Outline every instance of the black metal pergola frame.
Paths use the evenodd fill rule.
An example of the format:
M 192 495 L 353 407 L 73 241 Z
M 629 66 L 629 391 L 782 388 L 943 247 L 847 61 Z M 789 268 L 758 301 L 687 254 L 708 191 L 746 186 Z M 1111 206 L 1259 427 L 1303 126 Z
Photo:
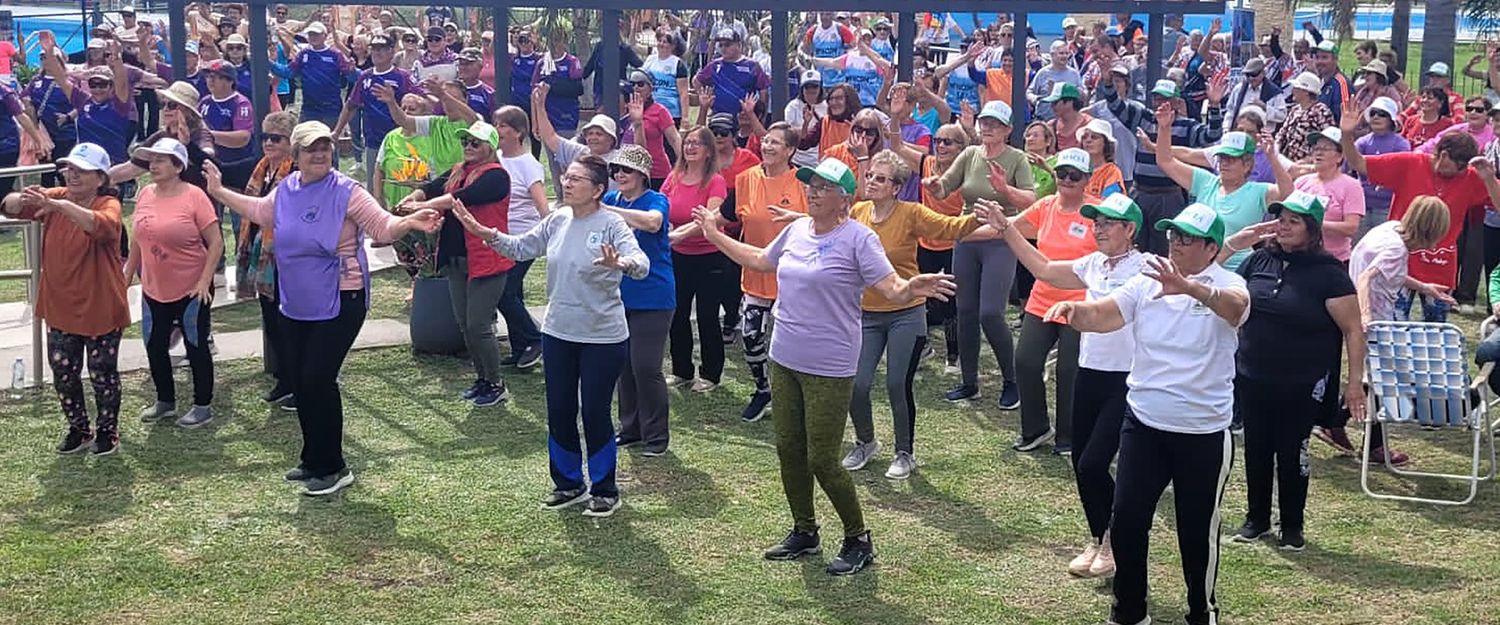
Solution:
M 1226 6 L 1222 0 L 946 0 L 937 8 L 918 0 L 798 0 L 794 9 L 799 12 L 849 10 L 852 5 L 860 10 L 897 13 L 898 59 L 910 59 L 916 35 L 916 14 L 939 8 L 944 12 L 996 12 L 1013 14 L 1014 32 L 1026 33 L 1028 13 L 1144 13 L 1151 16 L 1147 25 L 1149 82 L 1160 77 L 1164 14 L 1222 14 Z M 649 9 L 754 11 L 769 12 L 772 17 L 771 38 L 772 80 L 770 114 L 779 120 L 789 97 L 783 81 L 787 78 L 789 7 L 765 0 L 684 0 L 650 0 L 627 2 L 620 0 L 526 0 L 519 2 L 468 0 L 387 0 L 387 5 L 421 7 L 433 4 L 491 8 L 494 16 L 496 101 L 509 104 L 510 67 L 507 44 L 511 8 L 602 10 L 602 41 L 620 41 L 619 21 L 624 11 Z M 321 0 L 244 0 L 248 6 L 252 79 L 252 98 L 258 117 L 269 111 L 269 81 L 267 8 L 274 4 L 325 6 L 332 3 Z M 176 76 L 185 76 L 186 8 L 189 0 L 168 0 L 173 69 Z M 602 79 L 607 86 L 621 81 L 618 45 L 603 45 Z M 1025 55 L 1026 36 L 1014 37 L 1011 52 L 1020 69 Z M 1012 80 L 1012 104 L 1025 103 L 1026 80 Z M 612 115 L 618 115 L 618 98 L 607 98 L 597 104 Z M 910 81 L 911 65 L 905 62 L 897 63 L 897 80 Z

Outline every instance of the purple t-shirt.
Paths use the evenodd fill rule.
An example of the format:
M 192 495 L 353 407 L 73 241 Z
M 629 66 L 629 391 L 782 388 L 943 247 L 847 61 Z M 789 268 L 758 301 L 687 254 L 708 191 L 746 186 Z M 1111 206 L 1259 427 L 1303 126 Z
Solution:
M 555 130 L 566 133 L 574 132 L 579 127 L 580 111 L 578 96 L 561 96 L 549 93 L 545 101 L 545 109 Z M 580 80 L 582 76 L 582 65 L 574 55 L 565 54 L 562 59 L 555 61 L 555 71 L 543 73 L 545 62 L 540 61 L 535 64 L 532 80 L 532 86 L 545 82 L 551 84 L 560 80 Z
M 215 131 L 254 131 L 255 117 L 251 101 L 242 94 L 236 91 L 227 98 L 220 100 L 211 95 L 204 96 L 199 102 L 199 111 L 206 128 Z M 216 144 L 215 149 L 219 162 L 228 165 L 254 157 L 253 140 L 240 147 L 229 147 Z
M 131 116 L 136 112 L 133 104 L 117 98 L 111 89 L 108 100 L 96 103 L 90 96 L 86 85 L 79 85 L 72 90 L 72 105 L 79 113 L 77 124 L 79 142 L 90 142 L 102 146 L 110 156 L 113 164 L 123 163 L 128 159 L 127 149 L 131 135 Z
M 385 102 L 381 101 L 371 93 L 371 87 L 377 83 L 391 86 L 394 90 L 395 101 L 399 102 L 408 93 L 423 93 L 422 89 L 416 85 L 409 72 L 393 67 L 382 73 L 370 68 L 361 72 L 349 100 L 351 106 L 363 109 L 363 131 L 367 145 L 378 145 L 382 143 L 386 134 L 395 129 L 396 125 Z
M 339 115 L 342 105 L 341 89 L 343 75 L 353 67 L 353 62 L 342 52 L 337 49 L 325 46 L 321 51 L 308 46 L 298 51 L 289 62 L 289 69 L 301 78 L 303 91 L 303 114 L 313 119 Z
M 20 152 L 20 139 L 18 126 L 14 119 L 24 113 L 24 108 L 19 98 L 14 91 L 4 85 L 0 85 L 0 108 L 9 119 L 0 121 L 0 153 Z
M 475 85 L 465 87 L 467 98 L 467 103 L 471 109 L 478 113 L 481 119 L 488 120 L 494 108 L 494 100 L 495 90 L 481 81 Z
M 932 131 L 922 123 L 914 122 L 902 124 L 900 130 L 903 141 L 914 146 L 922 147 L 919 143 L 924 137 L 929 139 L 927 149 L 930 153 Z M 912 175 L 898 192 L 898 200 L 921 203 L 920 175 Z
M 1366 157 L 1376 155 L 1411 151 L 1411 146 L 1408 140 L 1395 132 L 1372 133 L 1359 138 L 1355 142 L 1357 151 Z M 1370 183 L 1365 175 L 1358 176 L 1363 188 L 1367 214 L 1389 213 L 1394 193 L 1389 189 Z
M 727 113 L 738 115 L 742 108 L 742 100 L 749 95 L 770 88 L 770 79 L 759 64 L 745 57 L 735 61 L 726 61 L 722 57 L 715 59 L 703 67 L 696 76 L 697 83 L 704 85 L 712 85 L 714 89 L 713 113 Z
M 773 311 L 777 331 L 772 335 L 770 358 L 780 365 L 802 373 L 828 377 L 846 378 L 855 375 L 861 344 L 861 299 L 864 291 L 895 271 L 875 233 L 868 227 L 851 219 L 824 235 L 813 234 L 813 219 L 804 218 L 791 223 L 764 250 L 775 268 L 779 292 Z

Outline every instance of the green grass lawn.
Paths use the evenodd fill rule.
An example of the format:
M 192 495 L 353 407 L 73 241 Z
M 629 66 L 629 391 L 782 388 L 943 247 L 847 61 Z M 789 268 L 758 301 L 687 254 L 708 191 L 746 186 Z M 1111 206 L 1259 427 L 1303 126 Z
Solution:
M 0 457 L 0 623 L 422 623 L 988 623 L 1089 624 L 1103 622 L 1109 603 L 1108 583 L 1068 578 L 1065 566 L 1087 534 L 1066 459 L 1009 451 L 1019 417 L 984 404 L 955 406 L 937 398 L 952 381 L 937 360 L 926 363 L 918 380 L 918 474 L 904 483 L 882 478 L 889 450 L 855 477 L 880 556 L 874 568 L 850 579 L 831 579 L 822 572 L 828 554 L 797 563 L 766 563 L 758 554 L 788 527 L 768 421 L 743 425 L 736 416 L 750 389 L 739 350 L 731 348 L 725 386 L 705 396 L 673 391 L 673 453 L 655 460 L 622 453 L 619 468 L 626 506 L 610 520 L 539 511 L 536 500 L 549 490 L 541 372 L 508 374 L 513 399 L 507 406 L 477 410 L 455 398 L 472 376 L 468 363 L 390 348 L 355 353 L 343 369 L 347 454 L 360 481 L 331 500 L 305 499 L 279 476 L 295 463 L 300 438 L 295 418 L 258 401 L 266 382 L 256 361 L 225 363 L 218 370 L 217 423 L 193 433 L 167 425 L 144 426 L 130 416 L 150 399 L 148 378 L 127 374 L 122 454 L 111 458 L 59 457 L 51 451 L 63 427 L 50 391 L 0 403 L 0 422 L 10 439 Z M 1359 492 L 1357 464 L 1314 447 L 1307 553 L 1286 555 L 1267 546 L 1223 546 L 1218 596 L 1228 623 L 1493 623 L 1500 619 L 1495 487 L 1486 485 L 1477 503 L 1460 509 L 1378 502 Z M 1161 506 L 1152 546 L 1153 616 L 1160 622 L 1179 622 L 1185 609 L 1169 497 Z M 1424 469 L 1459 465 L 1459 438 L 1426 436 L 1403 445 Z M 1224 531 L 1237 527 L 1245 508 L 1239 464 L 1224 504 Z M 829 538 L 838 534 L 838 521 L 820 495 L 819 512 Z M 890 443 L 890 423 L 877 417 L 881 440 Z M 1400 484 L 1382 473 L 1375 482 L 1392 489 Z M 1453 494 L 1449 488 L 1422 488 L 1421 493 Z

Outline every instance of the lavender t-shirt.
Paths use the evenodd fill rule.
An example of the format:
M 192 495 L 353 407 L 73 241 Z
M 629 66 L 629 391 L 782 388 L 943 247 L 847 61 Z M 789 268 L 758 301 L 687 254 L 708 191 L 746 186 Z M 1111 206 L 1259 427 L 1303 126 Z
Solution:
M 770 358 L 780 365 L 801 373 L 838 378 L 852 377 L 856 371 L 861 342 L 861 298 L 864 291 L 895 271 L 875 233 L 865 225 L 850 219 L 826 234 L 814 235 L 812 218 L 802 218 L 790 224 L 765 249 L 766 256 L 775 266 L 779 292 L 773 311 L 776 328 L 770 347 Z
M 1356 285 L 1360 285 L 1360 276 L 1372 267 L 1375 271 L 1368 286 L 1368 298 L 1372 322 L 1394 320 L 1395 301 L 1404 287 L 1408 269 L 1407 258 L 1409 253 L 1396 227 L 1400 222 L 1388 221 L 1369 231 L 1353 249 L 1349 261 L 1349 275 Z

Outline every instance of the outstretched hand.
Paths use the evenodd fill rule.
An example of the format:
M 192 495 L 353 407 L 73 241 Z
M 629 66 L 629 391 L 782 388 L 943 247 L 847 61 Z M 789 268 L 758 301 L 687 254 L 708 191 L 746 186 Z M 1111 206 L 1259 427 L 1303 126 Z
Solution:
M 208 191 L 212 193 L 223 189 L 222 178 L 222 173 L 216 164 L 210 159 L 205 159 L 202 165 L 202 171 L 204 175 Z
M 914 276 L 908 280 L 908 292 L 912 298 L 934 298 L 940 301 L 947 301 L 956 292 L 956 286 L 953 275 L 949 274 L 938 273 L 936 274 L 921 274 Z
M 463 202 L 455 198 L 452 206 L 449 210 L 450 214 L 457 218 L 465 230 L 485 241 L 493 240 L 497 231 L 479 223 L 467 209 Z M 424 209 L 418 213 L 431 209 Z
M 1147 260 L 1151 270 L 1143 271 L 1143 274 L 1161 284 L 1161 290 L 1153 299 L 1158 299 L 1171 295 L 1187 295 L 1194 285 L 1170 259 L 1161 257 L 1152 257 Z
M 632 262 L 627 259 L 621 257 L 614 246 L 606 243 L 601 245 L 601 256 L 593 261 L 595 265 L 611 269 L 622 271 L 626 271 L 633 266 Z

